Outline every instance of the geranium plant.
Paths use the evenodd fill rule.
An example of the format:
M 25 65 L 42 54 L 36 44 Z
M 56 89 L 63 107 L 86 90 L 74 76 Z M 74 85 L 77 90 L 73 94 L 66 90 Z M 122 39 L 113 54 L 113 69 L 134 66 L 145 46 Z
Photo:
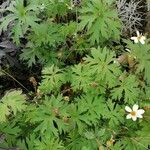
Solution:
M 20 58 L 29 67 L 34 67 L 35 64 L 42 66 L 41 77 L 39 82 L 32 80 L 34 91 L 27 93 L 20 89 L 7 91 L 0 101 L 0 147 L 5 148 L 18 148 L 22 150 L 102 150 L 145 150 L 149 148 L 150 140 L 150 75 L 150 45 L 147 38 L 143 35 L 136 31 L 137 37 L 134 35 L 125 39 L 121 39 L 121 31 L 122 25 L 117 13 L 117 9 L 114 1 L 104 0 L 86 0 L 80 1 L 60 0 L 43 0 L 42 2 L 38 0 L 33 1 L 27 0 L 25 4 L 22 0 L 12 0 L 9 7 L 3 10 L 8 12 L 0 25 L 0 31 L 5 31 L 12 22 L 11 36 L 18 45 L 20 44 L 21 53 Z M 121 62 L 120 58 L 125 58 Z M 22 40 L 26 41 L 21 44 Z

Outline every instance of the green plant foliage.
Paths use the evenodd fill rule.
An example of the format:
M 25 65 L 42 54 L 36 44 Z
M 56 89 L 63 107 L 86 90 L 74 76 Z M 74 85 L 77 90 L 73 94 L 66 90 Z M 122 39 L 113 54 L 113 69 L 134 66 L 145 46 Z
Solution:
M 86 138 L 87 135 L 88 137 L 87 133 L 86 136 L 82 136 L 77 133 L 78 132 L 74 133 L 76 132 L 71 132 L 69 137 L 70 139 L 70 141 L 75 141 L 71 143 L 67 146 L 67 149 L 71 149 L 74 150 L 79 149 L 86 150 L 95 149 L 93 150 L 97 149 L 97 145 L 96 141 Z
M 62 144 L 63 143 L 61 143 L 56 139 L 52 138 L 54 139 L 48 138 L 44 139 L 41 140 L 43 141 L 36 141 L 35 144 L 35 150 L 63 150 L 64 148 Z
M 22 96 L 22 91 L 10 91 L 9 93 L 8 91 L 2 99 L 0 103 L 0 111 L 1 113 L 0 122 L 5 122 L 7 118 L 6 117 L 12 113 L 13 113 L 15 116 L 17 112 L 21 112 L 21 111 L 25 110 L 26 106 L 25 96 L 23 94 Z
M 63 41 L 62 34 L 61 36 L 59 29 L 60 31 L 60 26 L 56 24 L 44 23 L 46 24 L 42 23 L 44 24 L 38 24 L 33 30 L 34 33 L 30 35 L 29 40 L 31 41 L 37 46 L 45 45 L 54 46 L 57 44 L 58 44 Z
M 53 16 L 60 15 L 61 16 L 66 14 L 68 10 L 67 5 L 65 4 L 69 4 L 69 1 L 67 0 L 62 0 L 64 1 L 60 0 L 50 0 L 52 1 L 48 1 L 47 4 L 47 9 L 46 9 L 48 16 Z
M 89 87 L 91 82 L 92 82 L 92 78 L 90 72 L 89 73 L 89 68 L 84 65 L 85 64 L 81 65 L 83 64 L 77 64 L 79 65 L 74 65 L 76 66 L 72 67 L 72 77 L 71 81 L 72 79 L 72 84 L 71 84 L 74 90 L 78 90 L 76 89 L 83 90 L 81 89 L 85 90 Z
M 119 65 L 116 63 L 114 63 L 115 53 L 110 51 L 110 50 L 105 47 L 104 49 L 100 48 L 96 49 L 94 47 L 91 51 L 91 55 L 93 56 L 88 56 L 84 58 L 85 62 L 85 64 L 86 62 L 91 70 L 91 74 L 94 73 L 92 74 L 96 73 L 98 75 L 99 73 L 99 76 L 96 76 L 98 79 L 103 81 L 103 79 L 106 83 L 107 84 L 111 87 L 115 85 L 117 81 L 117 79 L 121 72 L 119 68 Z
M 43 65 L 46 64 L 53 64 L 54 62 L 54 65 L 57 61 L 57 54 L 52 50 L 46 49 L 48 48 L 37 47 L 33 44 L 35 43 L 28 43 L 28 47 L 27 48 L 23 50 L 23 52 L 20 56 L 21 59 L 27 62 L 29 67 L 31 67 L 37 63 L 39 63 Z
M 54 64 L 57 62 L 58 64 L 59 60 L 56 58 L 60 58 L 59 57 L 56 52 L 57 47 L 62 43 L 65 42 L 64 39 L 75 34 L 76 27 L 76 23 L 72 22 L 70 24 L 66 24 L 62 26 L 57 24 L 51 23 L 53 22 L 46 22 L 42 24 L 39 24 L 34 28 L 32 33 L 28 36 L 29 41 L 26 46 L 26 47 L 23 51 L 23 52 L 20 56 L 21 59 L 28 62 L 28 66 L 30 67 L 38 62 L 43 65 L 48 64 Z M 61 49 L 62 53 L 64 52 Z
M 63 74 L 63 70 L 53 65 L 51 67 L 47 67 L 42 71 L 43 75 L 43 81 L 40 86 L 40 88 L 43 92 L 48 93 L 50 93 L 52 91 L 58 91 L 60 88 L 62 84 L 63 83 L 65 82 L 64 79 L 65 78 Z
M 148 40 L 141 43 L 132 43 L 135 41 L 130 41 L 129 37 L 125 40 L 121 38 L 125 36 L 120 34 L 120 30 L 123 26 L 120 23 L 116 9 L 115 0 L 43 0 L 12 0 L 7 8 L 4 7 L 2 17 L 0 24 L 0 30 L 4 35 L 11 31 L 9 39 L 18 44 L 19 57 L 29 68 L 29 73 L 34 79 L 29 86 L 26 76 L 25 78 L 26 84 L 22 83 L 24 78 L 18 81 L 22 88 L 31 91 L 11 90 L 5 93 L 2 91 L 0 103 L 0 148 L 9 149 L 11 148 L 23 150 L 122 150 L 145 150 L 149 148 L 150 134 L 150 126 L 149 122 L 150 118 L 150 54 L 150 46 Z M 37 67 L 41 67 L 41 72 L 35 73 Z M 30 85 L 34 87 L 28 89 Z M 4 45 L 0 43 L 0 47 Z
M 120 100 L 123 96 L 124 94 L 124 101 L 130 103 L 135 103 L 139 96 L 139 91 L 140 89 L 138 87 L 139 83 L 137 81 L 135 76 L 134 75 L 130 75 L 130 76 L 123 78 L 117 86 L 117 87 L 112 90 L 112 97 L 113 99 L 117 99 Z
M 107 107 L 106 106 L 104 103 L 104 98 L 101 96 L 94 97 L 90 95 L 93 95 L 91 94 L 86 94 L 86 95 L 81 98 L 82 99 L 77 99 L 78 103 L 78 107 L 82 107 L 81 106 L 85 109 L 85 111 L 88 116 L 87 118 L 88 118 L 91 123 L 92 124 L 96 122 L 98 123 L 99 119 L 103 113 L 103 108 Z
M 35 107 L 31 108 L 28 112 L 27 116 L 27 120 L 34 124 L 38 124 L 38 125 L 35 129 L 35 131 L 41 131 L 39 132 L 44 133 L 46 132 L 50 134 L 51 133 L 52 133 L 58 136 L 58 130 L 61 133 L 64 129 L 65 131 L 66 125 L 64 121 L 63 122 L 63 117 L 67 117 L 67 112 L 66 106 L 64 102 L 62 97 L 60 96 L 56 97 L 52 96 L 51 98 L 47 97 L 45 97 L 44 103 L 35 109 Z
M 92 44 L 96 43 L 98 44 L 107 40 L 111 38 L 115 38 L 118 39 L 120 34 L 120 26 L 121 28 L 120 22 L 117 16 L 117 12 L 116 11 L 111 4 L 107 3 L 107 1 L 103 0 L 89 0 L 85 3 L 87 4 L 80 10 L 81 15 L 80 17 L 81 21 L 80 25 L 82 30 L 85 26 L 87 29 L 87 33 L 89 36 L 89 40 Z
M 3 18 L 0 27 L 0 32 L 7 30 L 7 25 L 8 27 L 9 23 L 14 22 L 14 25 L 12 31 L 13 36 L 14 40 L 18 45 L 20 42 L 19 38 L 23 37 L 24 33 L 25 34 L 31 25 L 32 28 L 36 27 L 37 23 L 36 22 L 40 20 L 36 17 L 38 11 L 38 7 L 37 5 L 33 5 L 29 4 L 29 5 L 25 7 L 23 3 L 25 2 L 22 0 L 15 0 L 17 1 L 12 0 L 10 6 L 4 11 L 9 11 L 10 13 L 10 14 Z
M 149 83 L 150 81 L 150 75 L 149 77 L 150 72 L 150 68 L 148 67 L 150 64 L 150 45 L 148 43 L 143 45 L 139 44 L 134 44 L 130 41 L 126 41 L 127 45 L 127 46 L 131 51 L 131 57 L 135 58 L 135 59 L 137 63 L 137 70 L 136 68 L 137 73 L 143 72 L 144 73 L 144 77 Z
M 0 127 L 0 129 L 1 135 L 5 135 L 6 136 L 1 139 L 2 142 L 0 144 L 1 147 L 6 148 L 10 148 L 11 146 L 16 144 L 16 140 L 19 135 L 21 131 L 21 130 L 18 126 L 17 127 L 15 123 L 5 122 L 6 123 L 2 123 Z
M 139 149 L 143 149 L 147 148 L 149 144 L 150 136 L 149 130 L 150 126 L 148 122 L 146 123 L 142 123 L 143 128 L 142 129 L 142 130 L 136 132 L 137 134 L 137 136 L 134 141 Z
M 122 114 L 120 106 L 116 106 L 110 101 L 108 101 L 107 104 L 108 105 L 106 109 L 107 110 L 108 110 L 103 116 L 105 117 L 103 118 L 109 119 L 109 126 L 114 127 L 114 128 L 122 122 L 123 122 L 124 118 L 123 120 L 123 112 Z

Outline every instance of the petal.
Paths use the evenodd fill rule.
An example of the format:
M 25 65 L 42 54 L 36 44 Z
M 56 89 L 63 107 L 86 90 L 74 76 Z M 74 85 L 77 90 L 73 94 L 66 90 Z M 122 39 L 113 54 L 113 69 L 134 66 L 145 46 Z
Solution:
M 146 37 L 145 36 L 141 36 L 141 39 L 146 40 Z
M 134 104 L 132 109 L 134 109 L 132 110 L 136 112 L 137 111 L 139 106 L 136 104 Z
M 144 117 L 140 114 L 138 114 L 137 116 L 138 118 L 142 118 Z
M 145 41 L 144 40 L 140 40 L 141 44 L 145 44 Z
M 128 112 L 132 112 L 132 110 L 129 106 L 125 106 L 125 110 Z
M 145 44 L 145 38 L 144 40 L 143 35 L 140 39 L 141 44 Z
M 137 116 L 132 116 L 132 120 L 135 121 L 137 120 Z
M 134 41 L 134 43 L 138 43 L 139 41 L 137 37 Z
M 140 34 L 138 30 L 137 29 L 136 33 L 139 38 Z
M 137 37 L 131 37 L 131 40 L 134 40 L 135 43 L 138 43 L 139 42 Z
M 138 111 L 137 109 L 137 114 L 139 115 L 144 114 L 145 111 L 143 109 L 139 109 Z
M 137 37 L 132 37 L 129 39 L 133 40 L 137 39 Z
M 126 117 L 126 119 L 131 119 L 132 117 L 131 113 L 130 115 L 129 113 Z

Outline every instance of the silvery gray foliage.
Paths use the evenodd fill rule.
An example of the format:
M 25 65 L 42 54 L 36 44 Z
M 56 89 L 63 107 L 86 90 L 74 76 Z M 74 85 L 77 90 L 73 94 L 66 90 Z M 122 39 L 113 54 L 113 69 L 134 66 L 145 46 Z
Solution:
M 147 2 L 147 7 L 149 13 L 150 10 L 150 0 L 146 0 Z
M 123 33 L 127 33 L 131 34 L 135 32 L 135 30 L 136 30 L 140 27 L 142 27 L 143 16 L 143 12 L 141 10 L 144 6 L 141 5 L 141 0 L 130 0 L 130 2 L 127 2 L 127 0 L 117 0 L 117 8 L 119 16 L 123 24 L 123 28 L 122 31 Z
M 75 6 L 80 4 L 81 2 L 81 0 L 72 0 L 72 4 L 75 5 Z

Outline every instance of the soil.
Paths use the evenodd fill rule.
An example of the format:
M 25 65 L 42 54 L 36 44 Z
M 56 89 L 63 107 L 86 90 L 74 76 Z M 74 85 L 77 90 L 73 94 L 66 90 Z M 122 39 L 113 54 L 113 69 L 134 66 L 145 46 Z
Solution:
M 23 69 L 19 69 L 15 66 L 8 69 L 8 71 L 5 71 L 5 74 L 1 76 L 0 77 L 0 83 L 1 81 L 0 90 L 0 97 L 2 97 L 5 93 L 7 91 L 11 89 L 23 89 L 21 90 L 25 93 L 29 93 L 30 91 L 35 92 L 34 88 L 31 82 L 30 83 L 30 78 L 33 77 L 35 78 L 38 83 L 41 79 L 41 69 L 40 65 L 38 66 L 33 66 L 33 67 L 29 69 L 28 67 L 23 64 L 20 64 L 22 68 Z M 5 68 L 4 70 L 6 70 Z

